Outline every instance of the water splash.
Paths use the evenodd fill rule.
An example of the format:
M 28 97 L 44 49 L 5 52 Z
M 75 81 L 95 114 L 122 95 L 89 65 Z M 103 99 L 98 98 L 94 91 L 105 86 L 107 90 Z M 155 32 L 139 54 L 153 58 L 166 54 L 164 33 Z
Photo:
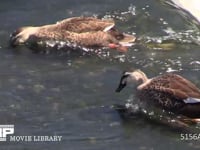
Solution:
M 168 35 L 156 37 L 151 37 L 149 36 L 143 37 L 140 39 L 145 46 L 152 49 L 157 50 L 170 50 L 174 49 L 177 45 L 178 44 L 193 44 L 200 45 L 200 32 L 198 32 L 194 30 L 188 30 L 180 32 L 176 32 L 171 28 L 163 29 L 163 31 Z
M 32 43 L 27 43 L 26 46 L 33 50 L 33 51 L 47 54 L 54 53 L 61 53 L 70 54 L 75 52 L 76 53 L 80 55 L 95 55 L 102 58 L 106 58 L 110 57 L 110 56 L 112 52 L 109 51 L 109 48 L 103 47 L 104 48 L 97 47 L 93 48 L 89 48 L 78 45 L 75 43 L 70 42 L 66 41 L 50 40 L 42 40 L 44 41 L 39 41 Z
M 200 61 L 196 61 L 198 60 L 194 61 L 191 61 L 189 65 L 192 67 L 189 67 L 193 70 L 198 71 L 200 70 Z
M 136 15 L 136 8 L 132 3 L 128 8 L 128 10 L 123 12 L 121 12 L 121 16 L 122 15 L 130 14 L 134 16 Z
M 152 105 L 148 104 L 143 104 L 135 102 L 135 97 L 134 100 L 129 98 L 124 106 L 122 105 L 117 105 L 116 109 L 119 113 L 123 120 L 129 121 L 139 119 L 137 120 L 142 119 L 149 122 L 149 123 L 159 125 L 164 126 L 170 129 L 172 129 L 178 131 L 182 131 L 186 132 L 190 131 L 190 132 L 194 130 L 199 128 L 199 125 L 194 122 L 188 118 L 187 117 L 169 112 Z

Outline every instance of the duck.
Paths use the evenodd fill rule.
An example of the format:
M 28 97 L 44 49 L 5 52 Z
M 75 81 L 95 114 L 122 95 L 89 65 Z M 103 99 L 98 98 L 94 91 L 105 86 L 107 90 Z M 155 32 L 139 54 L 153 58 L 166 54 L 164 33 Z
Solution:
M 135 69 L 137 70 L 123 72 L 123 73 L 121 77 L 120 82 L 115 92 L 119 92 L 126 87 L 126 85 L 133 83 L 136 85 L 136 94 L 139 99 L 139 100 L 147 102 L 148 105 L 154 106 L 173 113 L 176 114 L 185 116 L 189 118 L 193 118 L 197 120 L 199 122 L 200 113 L 200 89 L 194 84 L 190 81 L 179 75 L 174 73 L 166 73 L 152 78 L 148 78 L 145 73 L 138 69 Z
M 110 19 L 100 19 L 93 17 L 71 17 L 73 18 L 68 18 L 58 22 L 54 24 L 45 25 L 41 26 L 31 26 L 21 27 L 14 31 L 10 36 L 10 46 L 15 47 L 21 45 L 25 45 L 26 43 L 33 42 L 49 40 L 53 40 L 60 41 L 69 42 L 76 45 L 87 48 L 103 47 L 107 48 L 116 49 L 123 52 L 127 51 L 128 47 L 132 46 L 136 38 L 135 36 L 123 33 L 116 29 L 114 20 Z

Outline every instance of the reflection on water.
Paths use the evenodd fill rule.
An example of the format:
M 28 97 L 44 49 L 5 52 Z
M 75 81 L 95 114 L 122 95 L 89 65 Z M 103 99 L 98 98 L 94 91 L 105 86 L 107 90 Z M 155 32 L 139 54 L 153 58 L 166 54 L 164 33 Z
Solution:
M 108 0 L 104 1 L 80 0 L 68 1 L 58 0 L 56 2 L 52 0 L 39 2 L 34 0 L 29 1 L 21 0 L 17 2 L 11 2 L 2 0 L 0 7 L 0 16 L 1 22 L 0 27 L 0 69 L 0 97 L 1 103 L 0 108 L 1 124 L 15 124 L 15 135 L 60 135 L 64 137 L 62 143 L 1 143 L 2 149 L 67 149 L 114 149 L 199 149 L 200 144 L 199 141 L 180 141 L 180 134 L 169 130 L 161 125 L 161 126 L 150 123 L 144 119 L 136 118 L 130 123 L 124 122 L 120 117 L 116 110 L 111 107 L 114 104 L 125 104 L 130 95 L 136 95 L 131 88 L 118 95 L 114 91 L 118 83 L 119 77 L 123 70 L 134 68 L 142 69 L 148 76 L 152 77 L 165 72 L 175 71 L 193 82 L 200 87 L 199 76 L 200 76 L 199 47 L 199 31 L 197 24 L 188 20 L 180 15 L 179 11 L 171 8 L 160 1 L 148 0 L 134 1 Z M 117 25 L 122 31 L 132 34 L 136 34 L 138 40 L 134 46 L 129 49 L 128 53 L 124 54 L 114 51 L 108 51 L 109 55 L 97 57 L 96 55 L 86 55 L 78 53 L 69 52 L 47 53 L 49 54 L 34 53 L 24 47 L 13 49 L 8 46 L 9 34 L 15 29 L 21 26 L 30 25 L 39 25 L 52 23 L 65 18 L 80 15 L 105 17 L 111 17 L 115 19 Z M 134 98 L 134 103 L 139 104 Z

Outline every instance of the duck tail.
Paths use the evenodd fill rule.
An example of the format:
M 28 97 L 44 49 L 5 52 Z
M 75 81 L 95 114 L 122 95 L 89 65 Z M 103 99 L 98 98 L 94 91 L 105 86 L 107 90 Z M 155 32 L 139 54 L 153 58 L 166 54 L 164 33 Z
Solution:
M 192 104 L 186 104 L 183 108 L 178 111 L 178 113 L 191 118 L 200 118 L 200 103 L 196 103 Z

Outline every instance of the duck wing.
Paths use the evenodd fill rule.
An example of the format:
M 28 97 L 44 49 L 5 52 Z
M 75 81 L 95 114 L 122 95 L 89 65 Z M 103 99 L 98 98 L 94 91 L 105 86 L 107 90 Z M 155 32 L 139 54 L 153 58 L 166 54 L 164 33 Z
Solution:
M 106 32 L 113 28 L 115 26 L 115 22 L 111 19 L 105 19 L 103 20 L 92 17 L 72 17 L 74 18 L 69 18 L 61 21 L 54 25 L 59 29 L 65 30 L 78 33 L 87 32 L 102 31 Z
M 193 83 L 186 79 L 176 74 L 167 74 L 157 77 L 153 78 L 150 83 L 143 87 L 143 89 L 150 89 L 161 92 L 167 93 L 175 97 L 176 97 L 176 99 L 182 100 L 186 103 L 200 103 L 200 89 L 196 87 Z
M 178 75 L 174 74 L 173 75 L 172 73 L 171 78 L 169 78 L 169 88 L 177 91 L 180 91 L 186 94 L 188 97 L 195 98 L 199 99 L 200 102 L 200 89 L 196 87 L 193 83 L 186 79 Z

